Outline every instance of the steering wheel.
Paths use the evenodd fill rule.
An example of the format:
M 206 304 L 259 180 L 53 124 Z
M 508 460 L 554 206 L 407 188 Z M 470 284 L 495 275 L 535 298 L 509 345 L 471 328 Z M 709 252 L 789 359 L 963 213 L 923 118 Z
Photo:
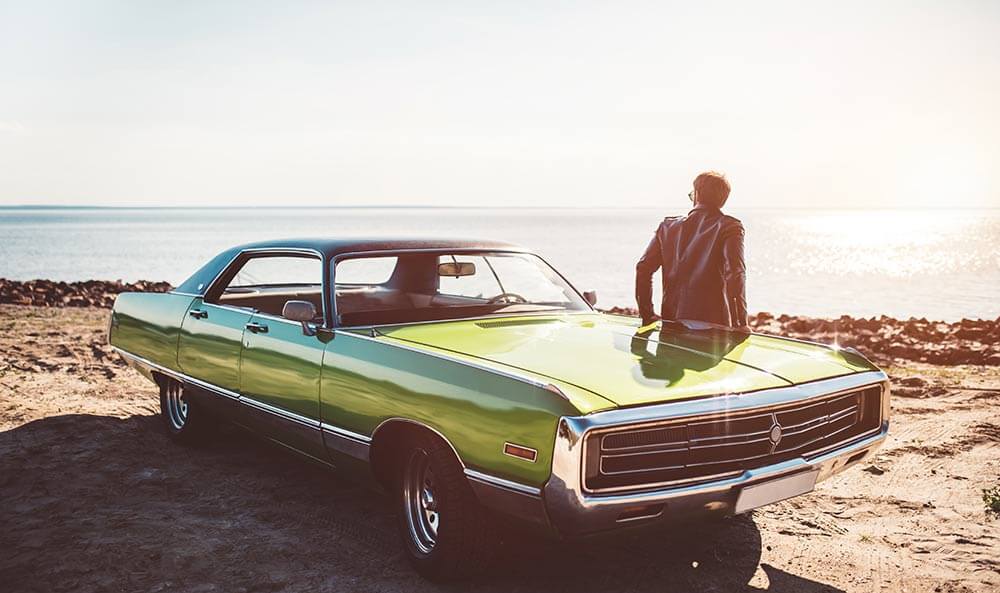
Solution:
M 488 304 L 513 303 L 528 303 L 529 301 L 521 295 L 515 293 L 505 292 L 488 299 Z

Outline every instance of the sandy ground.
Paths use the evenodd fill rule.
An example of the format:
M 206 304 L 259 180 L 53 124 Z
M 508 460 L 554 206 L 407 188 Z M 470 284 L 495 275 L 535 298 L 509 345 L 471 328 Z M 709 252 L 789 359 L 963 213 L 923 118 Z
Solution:
M 522 538 L 509 541 L 494 571 L 474 582 L 442 587 L 421 581 L 406 565 L 386 500 L 232 428 L 203 449 L 186 449 L 171 444 L 159 429 L 155 388 L 114 357 L 103 343 L 107 310 L 92 308 L 49 309 L 0 305 L 0 537 L 0 590 L 5 591 L 570 591 L 577 593 L 592 591 L 997 591 L 1000 587 L 1000 521 L 986 518 L 980 492 L 1000 481 L 1000 367 L 940 366 L 912 363 L 887 368 L 896 382 L 892 436 L 875 461 L 821 484 L 814 493 L 732 520 L 608 542 L 568 545 Z

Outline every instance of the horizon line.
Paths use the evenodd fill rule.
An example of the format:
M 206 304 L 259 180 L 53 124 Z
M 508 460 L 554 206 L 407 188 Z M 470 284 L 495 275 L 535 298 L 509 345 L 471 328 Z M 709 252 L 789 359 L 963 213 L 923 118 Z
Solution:
M 62 204 L 0 204 L 0 211 L 27 210 L 242 210 L 253 209 L 276 210 L 282 209 L 291 210 L 323 209 L 327 210 L 350 209 L 413 209 L 436 210 L 633 210 L 647 210 L 671 206 L 667 203 L 662 206 L 651 205 L 637 206 L 568 206 L 562 205 L 520 206 L 466 205 L 417 205 L 395 204 L 368 205 L 364 204 L 328 205 L 203 205 L 181 206 L 159 205 L 98 205 L 84 204 L 80 205 Z M 811 210 L 826 210 L 912 211 L 917 210 L 942 211 L 967 210 L 971 211 L 988 210 L 1000 210 L 1000 206 L 965 206 L 855 207 L 799 206 L 751 206 L 742 208 L 736 207 L 728 210 L 786 210 L 790 211 Z

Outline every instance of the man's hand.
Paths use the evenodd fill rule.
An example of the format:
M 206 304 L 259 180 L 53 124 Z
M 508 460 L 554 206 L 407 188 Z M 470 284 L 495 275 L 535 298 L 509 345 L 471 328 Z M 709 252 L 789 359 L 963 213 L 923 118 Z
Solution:
M 642 317 L 640 329 L 643 329 L 661 320 L 661 318 L 657 315 L 653 314 L 649 317 Z

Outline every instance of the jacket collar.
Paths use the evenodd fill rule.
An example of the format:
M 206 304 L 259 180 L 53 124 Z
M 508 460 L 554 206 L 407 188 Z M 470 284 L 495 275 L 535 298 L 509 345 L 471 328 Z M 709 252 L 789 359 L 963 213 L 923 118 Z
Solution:
M 719 212 L 722 210 L 711 205 L 703 204 L 698 204 L 688 213 L 691 214 L 697 211 L 714 212 Z

